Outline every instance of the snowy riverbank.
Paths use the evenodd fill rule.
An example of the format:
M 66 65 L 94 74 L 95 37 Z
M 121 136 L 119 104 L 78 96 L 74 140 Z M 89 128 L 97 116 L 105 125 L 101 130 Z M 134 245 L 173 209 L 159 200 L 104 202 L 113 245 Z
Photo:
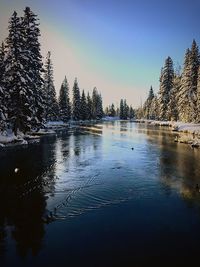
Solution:
M 139 119 L 134 121 L 137 123 L 144 123 L 157 126 L 170 127 L 171 130 L 176 132 L 180 133 L 180 136 L 177 136 L 174 141 L 176 142 L 183 143 L 191 145 L 191 147 L 200 147 L 200 124 L 191 123 L 187 123 L 170 121 L 165 121 L 151 120 Z

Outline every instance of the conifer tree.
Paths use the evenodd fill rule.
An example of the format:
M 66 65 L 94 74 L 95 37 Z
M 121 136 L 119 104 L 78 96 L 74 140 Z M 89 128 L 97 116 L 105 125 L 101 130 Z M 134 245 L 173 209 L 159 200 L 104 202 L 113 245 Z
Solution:
M 9 22 L 9 34 L 6 40 L 6 50 L 7 50 L 5 62 L 5 70 L 6 68 L 5 76 L 6 90 L 9 94 L 8 105 L 8 118 L 13 131 L 16 135 L 18 131 L 25 132 L 31 129 L 31 118 L 33 113 L 31 101 L 33 97 L 33 93 L 32 88 L 29 87 L 29 80 L 31 80 L 31 73 L 27 73 L 26 68 L 29 58 L 26 56 L 27 52 L 22 32 L 22 20 L 18 17 L 16 12 L 14 12 Z
M 124 103 L 122 98 L 120 101 L 120 119 L 124 119 Z
M 75 78 L 73 89 L 73 118 L 76 122 L 77 121 L 81 119 L 80 112 L 80 92 L 77 80 L 77 78 Z
M 81 120 L 87 120 L 88 117 L 87 110 L 88 112 L 87 108 L 87 104 L 84 89 L 82 92 L 80 104 L 80 112 Z
M 191 83 L 190 74 L 191 76 L 190 67 L 190 56 L 191 52 L 190 49 L 187 49 L 185 55 L 185 57 L 183 71 L 181 79 L 181 86 L 180 90 L 178 94 L 178 111 L 180 120 L 184 122 L 188 122 L 189 120 L 190 107 L 189 102 L 189 91 L 191 87 Z
M 180 91 L 181 85 L 181 77 L 177 74 L 175 74 L 174 77 L 173 82 L 173 86 L 170 92 L 170 98 L 168 106 L 168 112 L 167 117 L 168 115 L 169 120 L 177 121 L 178 119 L 178 95 Z
M 114 104 L 112 103 L 110 108 L 109 115 L 109 116 L 114 117 L 116 116 L 116 113 Z
M 5 49 L 4 44 L 3 42 L 0 48 L 0 132 L 4 132 L 6 129 L 7 112 L 6 99 L 5 81 L 4 76 L 5 78 Z
M 152 86 L 150 88 L 148 97 L 144 104 L 144 114 L 145 118 L 150 119 L 152 119 L 151 109 L 152 103 L 153 97 L 154 99 L 154 94 Z
M 54 85 L 53 71 L 53 67 L 51 58 L 51 54 L 49 51 L 47 54 L 44 71 L 44 86 L 45 104 L 45 113 L 46 121 L 53 121 L 58 119 L 59 108 L 58 105 L 56 97 L 56 93 Z
M 26 7 L 24 11 L 24 16 L 22 19 L 22 33 L 24 40 L 24 48 L 26 52 L 26 56 L 28 60 L 25 65 L 26 72 L 29 73 L 30 78 L 28 81 L 28 86 L 31 90 L 33 94 L 31 101 L 32 110 L 33 112 L 31 118 L 31 123 L 33 128 L 38 128 L 38 129 L 42 126 L 43 122 L 44 112 L 44 97 L 42 89 L 43 82 L 42 75 L 43 67 L 42 58 L 39 39 L 40 35 L 39 23 L 38 22 L 37 15 L 34 14 L 29 7 Z
M 135 117 L 135 113 L 133 108 L 131 107 L 133 106 L 130 106 L 129 117 L 131 119 L 133 119 Z
M 200 66 L 198 70 L 197 86 L 197 104 L 196 115 L 196 119 L 195 121 L 196 123 L 200 123 Z
M 61 86 L 59 96 L 59 114 L 60 118 L 62 121 L 67 122 L 70 120 L 71 116 L 71 109 L 69 95 L 69 85 L 66 76 L 65 76 L 64 80 Z
M 159 96 L 159 101 L 160 115 L 160 119 L 163 120 L 168 120 L 168 116 L 167 115 L 170 92 L 173 86 L 174 71 L 173 66 L 173 62 L 171 58 L 169 57 L 165 60 L 165 64 L 164 67 L 161 71 L 160 83 Z
M 92 120 L 93 117 L 92 112 L 92 100 L 90 96 L 89 91 L 87 95 L 87 101 L 86 99 L 87 103 L 86 101 L 87 105 L 87 120 Z

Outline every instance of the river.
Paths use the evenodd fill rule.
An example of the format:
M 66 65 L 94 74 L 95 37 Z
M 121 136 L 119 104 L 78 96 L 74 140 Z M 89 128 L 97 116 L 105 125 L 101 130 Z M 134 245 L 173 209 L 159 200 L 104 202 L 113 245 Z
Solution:
M 200 150 L 192 149 L 187 145 L 173 142 L 177 133 L 172 132 L 166 127 L 158 127 L 142 124 L 116 121 L 101 123 L 95 126 L 72 132 L 62 131 L 58 132 L 56 136 L 44 136 L 38 143 L 34 143 L 27 146 L 16 146 L 0 150 L 0 266 L 59 266 L 100 267 L 120 266 L 124 267 L 141 266 L 194 266 L 199 257 L 200 223 L 200 194 L 196 188 L 200 181 Z

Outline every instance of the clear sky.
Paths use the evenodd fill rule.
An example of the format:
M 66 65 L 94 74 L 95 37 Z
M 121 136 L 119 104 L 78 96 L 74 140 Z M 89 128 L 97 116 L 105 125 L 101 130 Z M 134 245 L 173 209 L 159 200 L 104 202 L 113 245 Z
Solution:
M 175 64 L 182 64 L 185 51 L 191 44 L 194 37 L 199 45 L 200 43 L 200 0 L 171 0 L 165 1 L 155 0 L 41 0 L 0 0 L 0 40 L 4 39 L 7 34 L 8 19 L 15 9 L 20 16 L 25 6 L 29 6 L 38 15 L 41 25 L 41 33 L 42 53 L 44 57 L 49 49 L 52 53 L 52 57 L 54 65 L 54 74 L 56 90 L 58 91 L 65 74 L 72 88 L 75 76 L 78 78 L 80 88 L 91 91 L 95 85 L 102 94 L 105 104 L 119 102 L 119 98 L 127 98 L 128 103 L 138 107 L 142 99 L 144 101 L 151 84 L 156 92 L 158 91 L 160 70 L 167 56 L 171 56 Z

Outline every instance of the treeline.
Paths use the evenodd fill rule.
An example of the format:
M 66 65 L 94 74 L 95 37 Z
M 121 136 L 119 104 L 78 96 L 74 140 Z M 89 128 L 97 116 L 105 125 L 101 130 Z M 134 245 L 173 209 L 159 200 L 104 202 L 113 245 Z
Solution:
M 23 17 L 19 17 L 15 10 L 9 21 L 8 30 L 8 36 L 2 44 L 0 48 L 0 132 L 3 132 L 10 128 L 16 135 L 19 131 L 24 133 L 33 129 L 36 130 L 41 128 L 46 121 L 52 121 L 61 119 L 66 122 L 71 119 L 76 120 L 83 120 L 100 119 L 103 115 L 102 98 L 95 87 L 90 97 L 89 92 L 86 97 L 84 90 L 81 93 L 76 78 L 73 87 L 73 98 L 70 102 L 69 95 L 69 86 L 66 77 L 62 83 L 58 99 L 57 100 L 53 74 L 53 68 L 50 51 L 48 52 L 44 66 L 43 65 L 41 51 L 39 22 L 37 17 L 28 6 L 24 11 Z
M 106 116 L 113 117 L 119 117 L 121 119 L 125 120 L 129 119 L 133 119 L 135 115 L 135 114 L 134 110 L 130 104 L 130 107 L 127 103 L 126 99 L 121 99 L 120 102 L 120 107 L 115 108 L 115 105 L 113 103 L 105 108 L 105 112 L 104 112 Z
M 136 117 L 141 118 L 165 120 L 169 120 L 199 123 L 200 121 L 200 58 L 199 49 L 197 44 L 195 40 L 193 40 L 191 48 L 186 50 L 183 68 L 181 73 L 180 68 L 178 70 L 174 70 L 173 61 L 169 56 L 165 61 L 164 67 L 161 69 L 160 82 L 160 86 L 159 90 L 158 95 L 154 94 L 152 87 L 150 89 L 148 97 L 143 106 L 136 110 Z

